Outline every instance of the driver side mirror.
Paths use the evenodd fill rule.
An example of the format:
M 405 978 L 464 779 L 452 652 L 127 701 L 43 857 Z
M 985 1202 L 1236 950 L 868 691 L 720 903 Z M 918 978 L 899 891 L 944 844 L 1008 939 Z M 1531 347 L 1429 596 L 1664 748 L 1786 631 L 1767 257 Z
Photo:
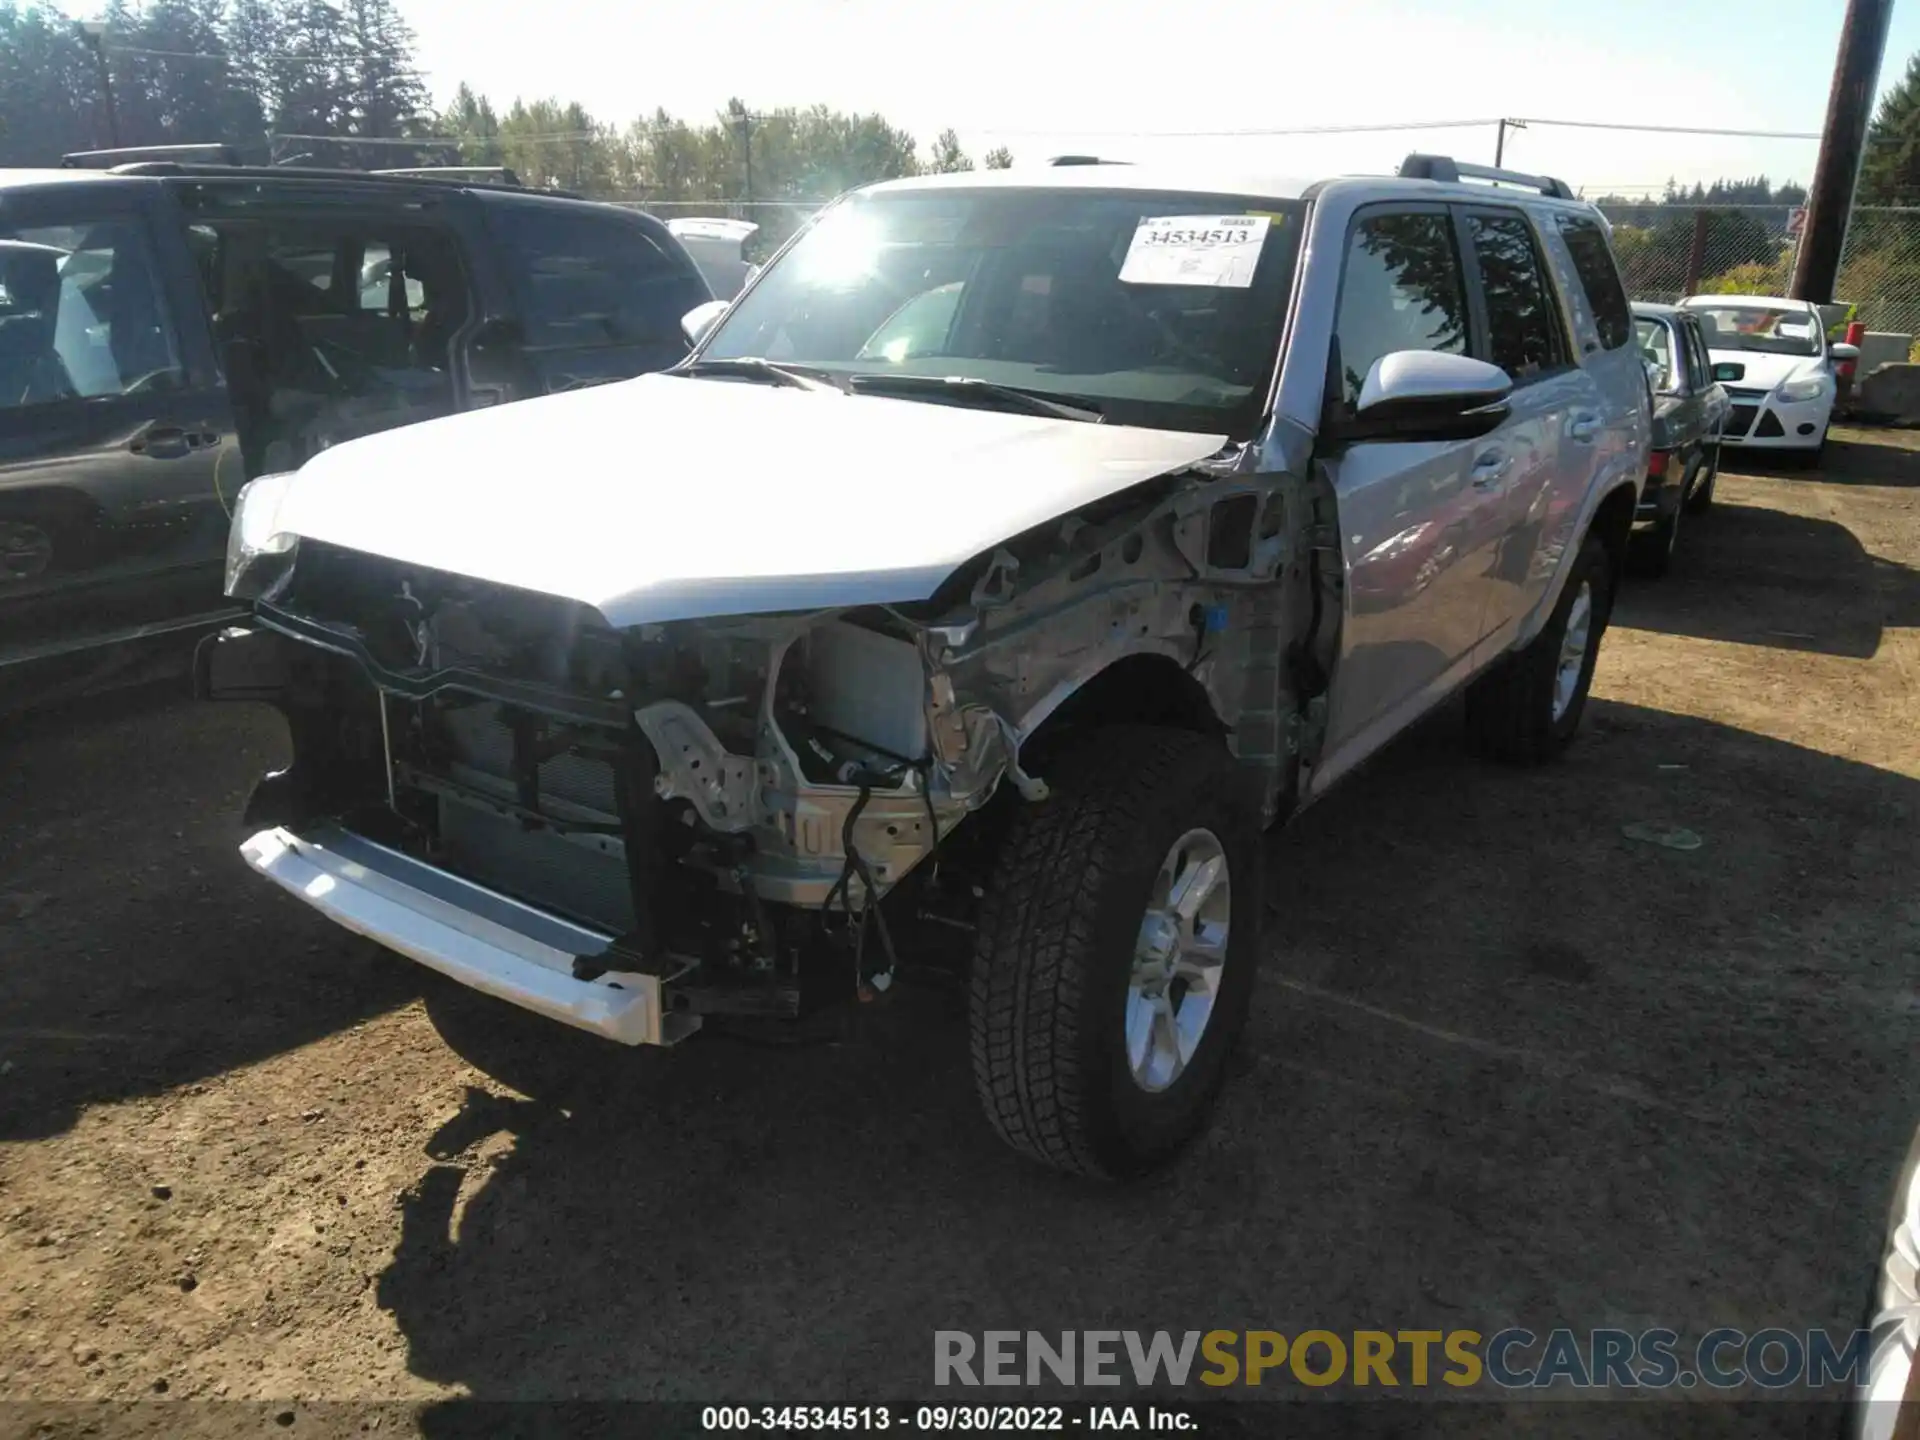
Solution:
M 681 329 L 689 345 L 697 348 L 728 308 L 730 302 L 722 300 L 710 300 L 687 312 L 681 319 Z
M 1846 343 L 1834 343 L 1829 346 L 1829 357 L 1835 363 L 1843 363 L 1857 361 L 1861 353 L 1857 346 Z
M 1713 365 L 1713 379 L 1717 382 L 1733 383 L 1742 380 L 1745 374 L 1745 364 L 1729 362 L 1724 362 Z
M 1388 354 L 1373 364 L 1362 386 L 1352 416 L 1335 424 L 1331 438 L 1345 443 L 1443 441 L 1473 439 L 1491 432 L 1509 417 L 1512 380 L 1502 368 L 1466 356 L 1442 352 L 1404 351 Z

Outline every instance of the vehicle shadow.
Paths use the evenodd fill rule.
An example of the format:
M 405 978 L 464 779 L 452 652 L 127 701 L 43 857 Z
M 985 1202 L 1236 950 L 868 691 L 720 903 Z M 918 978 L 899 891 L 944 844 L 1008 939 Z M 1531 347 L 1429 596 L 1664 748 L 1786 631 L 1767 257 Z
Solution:
M 1920 626 L 1920 570 L 1868 553 L 1850 529 L 1834 521 L 1724 500 L 1682 526 L 1673 572 L 1658 581 L 1628 580 L 1617 601 L 1612 621 L 1617 626 L 1697 638 L 1865 659 L 1877 654 L 1885 628 Z
M 521 1093 L 477 1089 L 428 1145 L 376 1298 L 405 1335 L 412 1372 L 486 1400 L 778 1398 L 842 1404 L 931 1391 L 934 1329 L 1345 1329 L 1670 1326 L 1686 1338 L 1718 1324 L 1852 1327 L 1883 1239 L 1884 1200 L 1920 1084 L 1910 1027 L 1920 923 L 1907 890 L 1920 855 L 1920 782 L 1690 717 L 1597 701 L 1586 733 L 1561 765 L 1527 773 L 1462 761 L 1457 706 L 1421 727 L 1273 841 L 1269 947 L 1253 1021 L 1214 1128 L 1172 1170 L 1129 1187 L 1097 1187 L 1045 1173 L 1002 1149 L 975 1112 L 960 996 L 898 992 L 825 1045 L 770 1052 L 698 1039 L 672 1052 L 623 1051 L 440 986 L 428 1008 L 450 1045 Z M 1672 1434 L 1671 1416 L 1614 1404 L 1574 1432 Z M 1803 1409 L 1781 1404 L 1719 1434 L 1802 1434 Z M 1487 1407 L 1488 1433 L 1566 1433 L 1567 1412 L 1521 1421 Z M 1692 830 L 1701 848 L 1674 850 L 1623 833 L 1632 824 Z
M 1850 426 L 1831 434 L 1819 469 L 1810 476 L 1826 483 L 1898 489 L 1920 488 L 1920 449 L 1894 442 L 1896 437 L 1907 436 L 1908 432 Z M 1764 452 L 1745 452 L 1735 457 L 1729 450 L 1727 463 L 1758 473 L 1792 473 L 1767 465 L 1762 459 Z
M 236 855 L 244 800 L 262 773 L 284 762 L 285 728 L 264 706 L 196 704 L 177 675 L 163 686 L 128 690 L 9 719 L 0 730 L 0 967 L 6 994 L 0 1014 L 0 1141 L 36 1139 L 64 1132 L 88 1104 L 156 1093 L 281 1053 L 404 1003 L 418 993 L 415 972 L 255 879 Z

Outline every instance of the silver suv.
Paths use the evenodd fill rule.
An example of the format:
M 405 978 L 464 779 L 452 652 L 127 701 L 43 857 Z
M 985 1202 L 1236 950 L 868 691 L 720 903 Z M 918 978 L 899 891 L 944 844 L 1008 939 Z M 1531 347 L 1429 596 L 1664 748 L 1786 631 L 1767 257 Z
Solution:
M 673 1044 L 707 1025 L 797 1018 L 823 999 L 875 998 L 965 936 L 974 1074 L 990 1123 L 1019 1151 L 1074 1172 L 1124 1176 L 1165 1160 L 1202 1124 L 1246 1015 L 1262 946 L 1260 837 L 1461 686 L 1474 742 L 1498 758 L 1538 762 L 1566 746 L 1578 726 L 1649 460 L 1649 390 L 1603 219 L 1558 182 L 1413 156 L 1396 176 L 1294 184 L 1095 164 L 890 181 L 847 194 L 798 234 L 736 300 L 688 316 L 691 356 L 671 372 L 358 439 L 248 487 L 233 524 L 227 587 L 254 615 L 201 649 L 202 694 L 273 701 L 287 715 L 295 759 L 250 801 L 246 861 L 308 905 L 472 987 L 619 1042 Z

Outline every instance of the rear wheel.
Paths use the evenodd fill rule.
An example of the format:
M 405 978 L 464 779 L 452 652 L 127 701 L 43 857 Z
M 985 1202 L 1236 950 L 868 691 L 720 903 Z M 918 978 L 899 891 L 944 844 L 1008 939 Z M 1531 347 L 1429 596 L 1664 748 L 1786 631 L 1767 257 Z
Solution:
M 58 572 L 69 572 L 83 568 L 92 549 L 92 525 L 80 506 L 29 498 L 16 500 L 0 500 L 0 594 L 9 586 L 24 584 Z
M 1227 1060 L 1248 1012 L 1262 916 L 1257 809 L 1246 800 L 1249 785 L 1217 738 L 1171 729 L 1132 726 L 1096 731 L 1050 781 L 1050 798 L 1016 812 L 982 905 L 970 995 L 970 1035 L 976 1088 L 989 1120 L 1004 1140 L 1029 1157 L 1071 1173 L 1114 1178 L 1140 1173 L 1172 1157 L 1203 1125 L 1226 1073 Z
M 1573 740 L 1583 713 L 1599 648 L 1610 614 L 1613 595 L 1613 569 L 1610 554 L 1597 536 L 1589 534 L 1582 544 L 1552 616 L 1534 640 L 1469 685 L 1466 696 L 1468 735 L 1473 748 L 1489 757 L 1515 763 L 1537 763 L 1558 755 Z
M 1649 578 L 1661 578 L 1669 573 L 1673 561 L 1685 503 L 1683 498 L 1669 513 L 1658 518 L 1651 528 L 1631 536 L 1629 557 L 1636 573 Z M 1683 484 L 1682 497 L 1687 493 Z
M 1696 480 L 1694 489 L 1686 498 L 1683 507 L 1689 514 L 1698 515 L 1706 513 L 1712 506 L 1718 471 L 1721 459 L 1721 447 L 1717 443 L 1705 451 L 1704 474 Z

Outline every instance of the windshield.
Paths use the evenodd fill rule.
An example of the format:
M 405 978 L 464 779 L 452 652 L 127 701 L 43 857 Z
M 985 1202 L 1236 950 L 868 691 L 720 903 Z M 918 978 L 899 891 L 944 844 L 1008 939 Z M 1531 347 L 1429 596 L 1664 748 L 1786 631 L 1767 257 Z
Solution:
M 1304 209 L 1299 203 L 1206 194 L 1132 191 L 979 189 L 855 196 L 826 213 L 735 306 L 700 353 L 703 360 L 755 358 L 842 375 L 965 377 L 1089 406 L 1116 423 L 1246 436 L 1262 415 L 1279 347 Z
M 1711 307 L 1696 307 L 1709 349 L 1811 357 L 1822 353 L 1818 317 L 1804 309 L 1759 305 L 1718 305 Z
M 1662 321 L 1641 317 L 1634 320 L 1642 359 L 1650 369 L 1650 378 L 1654 391 L 1661 392 L 1673 389 L 1673 361 L 1670 332 Z

